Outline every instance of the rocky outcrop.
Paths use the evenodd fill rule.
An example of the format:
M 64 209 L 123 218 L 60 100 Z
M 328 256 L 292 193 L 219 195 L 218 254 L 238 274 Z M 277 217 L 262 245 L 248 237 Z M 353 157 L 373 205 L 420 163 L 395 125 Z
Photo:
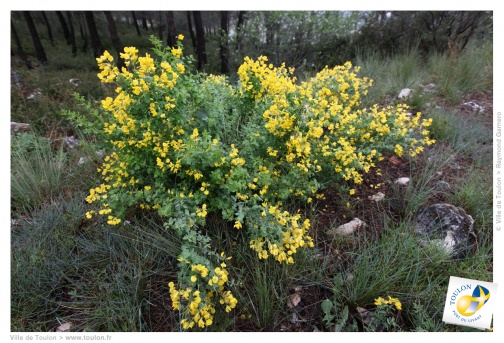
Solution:
M 429 206 L 420 212 L 417 217 L 414 233 L 419 235 L 423 245 L 434 245 L 444 250 L 450 257 L 459 258 L 466 256 L 472 249 L 476 242 L 476 237 L 473 227 L 474 222 L 473 218 L 462 209 L 446 203 L 440 203 Z

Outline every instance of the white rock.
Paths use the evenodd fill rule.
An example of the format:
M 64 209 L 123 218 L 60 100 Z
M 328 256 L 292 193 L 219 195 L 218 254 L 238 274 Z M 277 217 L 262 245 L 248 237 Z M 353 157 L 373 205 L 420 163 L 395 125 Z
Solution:
M 88 158 L 86 157 L 81 157 L 78 162 L 78 165 L 81 165 L 87 162 L 88 160 Z
M 364 222 L 358 218 L 354 218 L 353 220 L 336 228 L 337 229 L 330 230 L 329 234 L 333 236 L 336 235 L 347 235 L 351 234 L 360 228 L 367 225 Z
M 385 194 L 381 192 L 379 192 L 374 195 L 368 197 L 369 200 L 375 201 L 377 202 L 383 200 L 383 199 L 385 196 Z
M 33 100 L 40 95 L 42 95 L 42 90 L 40 88 L 36 88 L 35 90 L 34 88 L 33 94 L 32 92 L 29 96 L 28 95 L 26 99 L 31 100 Z
M 412 92 L 412 90 L 408 88 L 406 88 L 401 90 L 398 96 L 399 99 L 400 97 L 400 99 L 409 97 Z
M 431 83 L 427 85 L 423 88 L 424 93 L 425 92 L 433 92 L 435 87 L 436 87 L 436 85 L 432 83 Z
M 484 110 L 484 108 L 476 103 L 472 101 L 464 103 L 462 105 L 470 107 L 474 110 L 478 112 L 483 112 Z
M 400 185 L 407 185 L 409 183 L 410 179 L 411 178 L 405 177 L 401 177 L 397 179 L 394 183 Z
M 72 85 L 76 87 L 80 85 L 82 82 L 83 81 L 77 78 L 71 78 L 73 79 L 69 79 L 69 81 Z
M 11 131 L 15 133 L 19 132 L 20 131 L 29 131 L 30 129 L 30 124 L 24 123 L 11 122 Z
M 65 137 L 65 143 L 67 144 L 68 148 L 73 149 L 79 143 L 78 139 L 77 139 L 73 136 L 68 136 L 70 137 Z

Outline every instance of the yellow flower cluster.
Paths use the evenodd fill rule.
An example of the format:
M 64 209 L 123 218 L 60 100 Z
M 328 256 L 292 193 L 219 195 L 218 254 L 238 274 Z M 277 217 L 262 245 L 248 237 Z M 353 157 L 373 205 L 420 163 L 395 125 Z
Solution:
M 388 299 L 386 300 L 381 297 L 375 299 L 375 305 L 380 306 L 380 305 L 384 305 L 393 304 L 396 308 L 398 310 L 402 310 L 402 305 L 399 299 L 388 296 Z
M 225 263 L 221 263 L 220 266 L 215 268 L 210 272 L 208 268 L 201 264 L 197 264 L 190 266 L 191 273 L 190 280 L 191 285 L 184 289 L 178 290 L 172 281 L 168 285 L 173 309 L 181 311 L 190 315 L 190 318 L 185 318 L 180 321 L 184 329 L 190 329 L 196 326 L 203 328 L 212 324 L 215 311 L 213 304 L 213 300 L 216 295 L 220 297 L 219 303 L 225 306 L 225 311 L 230 312 L 237 304 L 237 300 L 230 291 L 226 291 L 224 286 L 228 279 L 228 274 Z M 178 260 L 184 262 L 183 258 Z M 186 264 L 190 262 L 185 261 Z

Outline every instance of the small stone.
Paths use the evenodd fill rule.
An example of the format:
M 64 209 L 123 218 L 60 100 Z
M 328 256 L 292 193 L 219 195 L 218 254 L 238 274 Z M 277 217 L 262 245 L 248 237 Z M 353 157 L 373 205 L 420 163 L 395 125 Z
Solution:
M 432 83 L 431 83 L 427 85 L 423 88 L 424 93 L 425 92 L 433 92 L 435 87 L 436 87 L 436 85 Z
M 71 329 L 71 324 L 67 323 L 64 323 L 62 324 L 58 327 L 56 328 L 56 332 L 69 332 Z
M 443 192 L 451 191 L 452 190 L 451 187 L 448 182 L 444 181 L 437 181 L 435 185 L 436 190 Z
M 371 312 L 361 307 L 357 307 L 357 311 L 361 317 L 364 323 L 366 324 L 370 324 L 372 319 L 372 317 Z
M 406 185 L 410 182 L 410 178 L 406 177 L 401 177 L 394 181 L 395 184 L 401 185 L 403 186 Z
M 11 122 L 11 132 L 16 133 L 20 131 L 22 131 L 26 132 L 30 131 L 30 124 L 24 123 Z
M 464 106 L 467 106 L 471 108 L 477 112 L 483 112 L 484 110 L 484 108 L 476 103 L 472 101 L 461 104 Z
M 366 226 L 366 225 L 363 221 L 358 218 L 354 218 L 353 220 L 345 224 L 341 225 L 335 229 L 332 229 L 328 231 L 328 235 L 333 237 L 337 235 L 347 235 L 351 234 L 360 228 Z
M 412 92 L 412 89 L 406 88 L 401 90 L 398 96 L 399 99 L 406 98 L 410 96 Z
M 35 88 L 37 89 L 34 89 L 32 93 L 28 96 L 25 98 L 29 100 L 33 100 L 37 97 L 41 95 L 42 95 L 42 90 L 39 88 Z
M 82 165 L 88 161 L 89 159 L 86 157 L 81 157 L 78 162 L 78 165 Z
M 76 87 L 80 85 L 82 82 L 83 81 L 77 78 L 72 78 L 70 79 L 69 80 L 69 81 L 72 85 Z
M 383 200 L 385 196 L 385 194 L 381 192 L 379 192 L 374 195 L 368 197 L 369 200 L 375 201 L 377 202 Z
M 297 306 L 301 300 L 301 297 L 299 293 L 295 293 L 291 295 L 290 295 L 288 300 L 287 305 L 289 308 L 293 308 Z
M 68 136 L 70 137 L 65 137 L 65 142 L 68 147 L 68 148 L 72 149 L 76 146 L 78 145 L 79 141 L 73 136 Z

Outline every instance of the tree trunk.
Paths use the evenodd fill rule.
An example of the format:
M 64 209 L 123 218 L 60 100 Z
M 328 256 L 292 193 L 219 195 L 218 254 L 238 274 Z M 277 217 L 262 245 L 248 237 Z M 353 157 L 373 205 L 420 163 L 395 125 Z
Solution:
M 67 25 L 61 11 L 56 11 L 56 13 L 58 17 L 61 24 L 65 39 L 68 45 L 72 44 L 71 43 L 70 33 Z
M 42 15 L 47 28 L 49 40 L 50 40 L 52 46 L 54 46 L 54 41 L 50 24 L 49 23 L 48 19 L 45 12 L 43 11 L 42 10 Z
M 87 52 L 88 38 L 86 29 L 86 25 L 83 25 L 83 21 L 85 18 L 83 20 L 82 14 L 82 12 L 77 12 L 77 15 L 79 19 L 79 25 L 81 38 L 83 41 L 83 45 L 81 49 L 82 52 Z
M 221 11 L 220 14 L 221 23 L 220 40 L 220 46 L 221 68 L 221 73 L 225 74 L 229 72 L 229 53 L 228 42 L 229 26 L 228 11 Z
M 158 33 L 159 39 L 162 43 L 163 41 L 163 35 L 164 25 L 165 27 L 163 20 L 162 12 L 160 11 L 157 12 L 158 22 Z
M 111 37 L 112 43 L 118 55 L 117 62 L 117 66 L 120 71 L 122 71 L 122 67 L 124 66 L 124 60 L 120 57 L 120 53 L 122 53 L 124 49 L 124 47 L 122 43 L 118 34 L 115 22 L 113 17 L 110 11 L 104 11 L 104 12 L 108 25 L 109 32 Z
M 166 19 L 168 31 L 167 34 L 167 45 L 171 47 L 174 47 L 176 43 L 176 31 L 174 17 L 174 12 L 172 11 L 167 11 L 166 14 Z
M 93 54 L 95 58 L 97 58 L 101 56 L 103 52 L 103 50 L 102 46 L 96 26 L 93 14 L 93 12 L 89 11 L 85 11 L 85 15 L 88 28 L 90 33 L 93 50 Z
M 193 30 L 192 19 L 191 20 L 192 15 L 190 11 L 187 11 L 187 16 L 188 28 L 190 35 L 193 48 L 196 52 L 196 47 L 197 45 L 195 35 Z
M 137 32 L 138 36 L 141 36 L 141 32 L 139 27 L 137 19 L 134 11 L 131 11 L 133 19 L 134 24 Z
M 193 11 L 194 21 L 195 21 L 196 41 L 197 43 L 196 50 L 198 61 L 198 65 L 197 67 L 199 71 L 204 71 L 204 68 L 207 63 L 207 58 L 205 48 L 205 41 L 204 28 L 202 23 L 201 12 L 199 11 Z
M 241 50 L 242 46 L 241 46 L 243 34 L 243 30 L 245 25 L 246 17 L 246 11 L 239 11 L 238 18 L 237 26 L 236 29 L 237 33 L 236 44 L 236 48 L 237 50 Z
M 45 51 L 41 42 L 33 20 L 29 11 L 23 11 L 24 16 L 28 26 L 30 33 L 36 52 L 37 59 L 40 63 L 44 64 L 47 63 L 47 58 L 45 52 Z
M 72 14 L 69 10 L 67 13 L 66 11 L 68 22 L 68 23 L 70 30 L 70 37 L 71 41 L 72 53 L 73 57 L 76 57 L 77 55 L 77 49 L 75 36 L 75 32 L 72 20 Z
M 23 49 L 13 22 L 11 21 L 11 27 L 12 33 L 18 49 L 18 53 L 23 61 L 26 65 L 28 69 L 34 69 L 28 60 L 28 59 Z
M 144 11 L 141 12 L 142 16 L 142 25 L 145 30 L 148 31 L 147 18 Z

